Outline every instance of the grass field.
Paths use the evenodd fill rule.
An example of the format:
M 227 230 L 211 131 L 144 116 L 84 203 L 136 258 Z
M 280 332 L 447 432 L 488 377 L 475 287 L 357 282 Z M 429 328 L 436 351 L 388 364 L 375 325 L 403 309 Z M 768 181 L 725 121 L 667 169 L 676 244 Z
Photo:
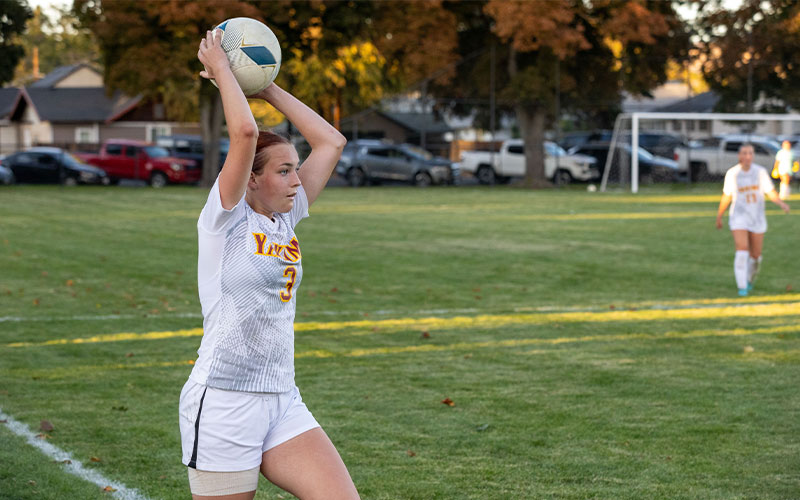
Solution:
M 306 403 L 338 447 L 364 499 L 756 499 L 800 499 L 800 302 L 797 251 L 800 207 L 787 217 L 770 207 L 763 268 L 752 296 L 738 299 L 732 274 L 733 246 L 728 232 L 713 229 L 720 185 L 645 191 L 638 195 L 562 190 L 532 193 L 508 187 L 422 189 L 391 187 L 359 189 L 328 188 L 296 230 L 303 251 L 304 279 L 297 293 L 296 378 Z M 189 498 L 186 471 L 181 462 L 176 403 L 200 341 L 201 323 L 196 285 L 196 220 L 207 193 L 194 189 L 16 187 L 0 189 L 0 410 L 91 469 L 150 498 Z M 68 464 L 53 461 L 0 424 L 0 499 L 108 498 L 113 494 L 67 473 Z M 257 498 L 290 498 L 263 480 Z M 51 431 L 39 430 L 42 419 L 52 423 Z

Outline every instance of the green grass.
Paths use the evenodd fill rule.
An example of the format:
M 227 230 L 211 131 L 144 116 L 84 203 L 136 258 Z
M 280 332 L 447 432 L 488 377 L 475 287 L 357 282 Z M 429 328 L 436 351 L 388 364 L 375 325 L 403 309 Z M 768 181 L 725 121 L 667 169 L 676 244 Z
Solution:
M 635 196 L 623 193 L 588 193 L 579 188 L 532 193 L 510 187 L 419 189 L 392 187 L 360 189 L 328 188 L 296 230 L 303 254 L 304 278 L 298 291 L 297 382 L 307 404 L 339 449 L 363 498 L 774 499 L 800 498 L 800 325 L 800 284 L 796 255 L 798 216 L 770 214 L 763 267 L 753 297 L 737 299 L 732 270 L 733 246 L 728 232 L 713 229 L 719 185 L 652 189 Z M 200 341 L 199 336 L 39 345 L 53 339 L 86 339 L 100 334 L 163 332 L 201 327 L 196 284 L 196 219 L 208 193 L 198 189 L 73 188 L 15 186 L 0 193 L 0 409 L 38 432 L 40 419 L 54 423 L 48 439 L 85 465 L 152 498 L 187 498 L 188 485 L 181 461 L 176 402 Z M 0 498 L 90 498 L 110 495 L 77 479 L 0 425 Z M 257 498 L 290 497 L 263 481 Z M 408 317 L 419 321 L 393 324 Z

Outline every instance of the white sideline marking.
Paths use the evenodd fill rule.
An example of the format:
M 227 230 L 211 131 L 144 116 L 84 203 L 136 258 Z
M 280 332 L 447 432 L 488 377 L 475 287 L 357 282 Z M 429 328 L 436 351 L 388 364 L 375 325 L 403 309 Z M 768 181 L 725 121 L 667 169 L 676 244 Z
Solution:
M 95 484 L 102 489 L 109 486 L 115 490 L 112 494 L 115 498 L 127 500 L 149 500 L 135 489 L 130 488 L 116 481 L 109 480 L 97 471 L 84 468 L 82 464 L 66 452 L 51 444 L 44 439 L 37 438 L 35 434 L 24 424 L 7 415 L 0 408 L 0 420 L 6 420 L 6 425 L 13 433 L 26 439 L 30 445 L 38 449 L 47 456 L 57 462 L 70 461 L 63 464 L 66 471 L 82 479 Z

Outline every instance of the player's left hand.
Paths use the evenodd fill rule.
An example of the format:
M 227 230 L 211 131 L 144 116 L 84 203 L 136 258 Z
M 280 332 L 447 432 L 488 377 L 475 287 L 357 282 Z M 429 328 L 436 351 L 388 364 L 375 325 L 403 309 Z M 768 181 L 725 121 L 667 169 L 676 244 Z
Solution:
M 790 212 L 790 208 L 789 205 L 784 202 L 782 202 L 781 205 L 780 205 L 784 212 L 784 213 L 788 214 Z

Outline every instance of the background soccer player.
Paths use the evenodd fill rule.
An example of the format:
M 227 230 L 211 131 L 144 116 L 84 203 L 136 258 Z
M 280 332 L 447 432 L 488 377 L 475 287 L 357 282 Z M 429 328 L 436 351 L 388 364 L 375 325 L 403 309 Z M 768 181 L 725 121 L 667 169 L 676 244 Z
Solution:
M 790 207 L 780 199 L 765 168 L 753 163 L 754 148 L 751 144 L 743 144 L 738 151 L 739 163 L 726 172 L 722 196 L 720 201 L 716 222 L 717 229 L 722 229 L 722 217 L 730 205 L 729 224 L 735 244 L 734 273 L 739 295 L 744 297 L 751 291 L 762 260 L 762 253 L 764 234 L 767 229 L 764 194 L 788 213 Z

